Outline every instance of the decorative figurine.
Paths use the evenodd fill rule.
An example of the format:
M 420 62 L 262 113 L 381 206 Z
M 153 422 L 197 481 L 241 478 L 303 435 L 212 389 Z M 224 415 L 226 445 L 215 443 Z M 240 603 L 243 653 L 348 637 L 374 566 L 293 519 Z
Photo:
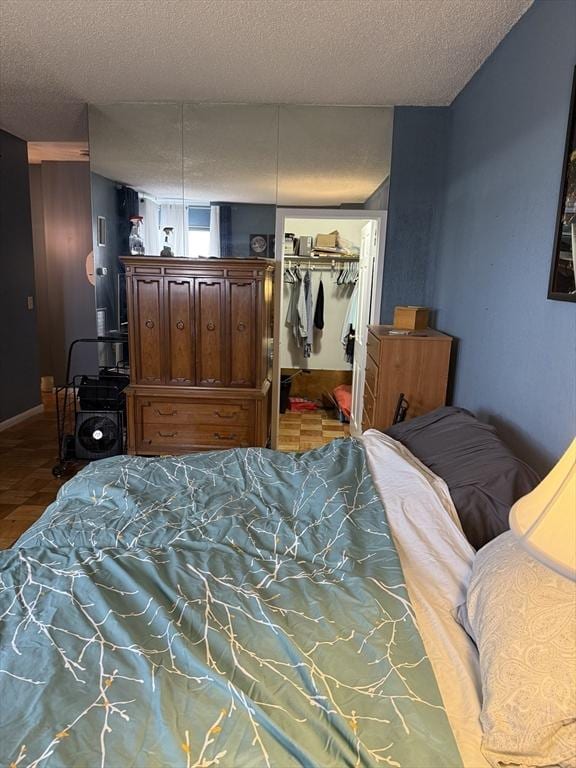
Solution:
M 173 235 L 174 227 L 166 227 L 162 228 L 165 235 L 163 248 L 160 254 L 163 257 L 170 257 L 174 256 L 173 241 Z
M 129 237 L 129 249 L 131 255 L 144 255 L 145 249 L 143 240 L 140 228 L 143 221 L 143 216 L 134 216 L 129 219 L 131 223 L 131 229 Z

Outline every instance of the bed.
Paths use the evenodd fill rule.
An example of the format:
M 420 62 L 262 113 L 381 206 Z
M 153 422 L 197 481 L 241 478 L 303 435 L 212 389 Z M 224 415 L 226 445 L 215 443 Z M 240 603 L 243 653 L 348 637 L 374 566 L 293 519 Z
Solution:
M 481 751 L 481 686 L 477 647 L 455 619 L 456 609 L 465 599 L 475 551 L 465 536 L 447 484 L 398 440 L 370 429 L 361 440 L 344 439 L 304 454 L 282 454 L 262 449 L 241 449 L 168 458 L 117 457 L 92 463 L 62 488 L 57 499 L 11 549 L 0 553 L 1 672 L 3 702 L 0 726 L 3 764 L 22 767 L 232 766 L 383 766 L 485 768 L 488 764 Z

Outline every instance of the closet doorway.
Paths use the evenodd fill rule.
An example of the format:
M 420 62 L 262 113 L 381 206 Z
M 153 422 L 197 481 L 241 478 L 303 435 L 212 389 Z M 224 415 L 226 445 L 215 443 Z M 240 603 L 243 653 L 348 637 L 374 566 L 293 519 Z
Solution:
M 274 349 L 272 399 L 272 447 L 289 450 L 306 449 L 327 441 L 328 436 L 349 433 L 355 436 L 361 434 L 366 355 L 367 325 L 379 323 L 387 212 L 362 209 L 308 209 L 278 208 L 276 220 L 276 261 L 274 319 Z M 346 409 L 335 407 L 334 390 L 345 397 Z M 302 425 L 310 438 L 299 443 L 297 435 Z

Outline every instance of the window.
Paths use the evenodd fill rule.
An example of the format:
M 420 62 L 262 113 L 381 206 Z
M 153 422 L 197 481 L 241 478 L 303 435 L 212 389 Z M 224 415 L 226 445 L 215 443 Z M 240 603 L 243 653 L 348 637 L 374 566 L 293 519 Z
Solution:
M 187 246 L 187 255 L 191 257 L 205 256 L 209 256 L 210 228 L 210 206 L 201 206 L 191 205 L 187 207 L 188 217 Z
M 187 253 L 189 257 L 208 256 L 209 252 L 210 233 L 209 229 L 188 228 Z

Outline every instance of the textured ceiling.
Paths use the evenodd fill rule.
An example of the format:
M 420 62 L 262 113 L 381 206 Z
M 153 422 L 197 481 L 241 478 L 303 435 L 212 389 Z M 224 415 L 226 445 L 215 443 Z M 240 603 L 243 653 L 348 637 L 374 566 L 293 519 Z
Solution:
M 0 0 L 0 126 L 29 140 L 72 140 L 86 138 L 85 102 L 169 100 L 228 102 L 373 105 L 448 105 L 509 30 L 531 4 L 532 0 L 157 0 Z
M 385 107 L 339 107 L 254 105 L 153 103 L 119 103 L 90 106 L 89 116 L 91 168 L 97 173 L 159 198 L 185 199 L 192 202 L 227 201 L 289 205 L 319 205 L 338 206 L 344 203 L 363 203 L 390 174 L 393 110 Z

